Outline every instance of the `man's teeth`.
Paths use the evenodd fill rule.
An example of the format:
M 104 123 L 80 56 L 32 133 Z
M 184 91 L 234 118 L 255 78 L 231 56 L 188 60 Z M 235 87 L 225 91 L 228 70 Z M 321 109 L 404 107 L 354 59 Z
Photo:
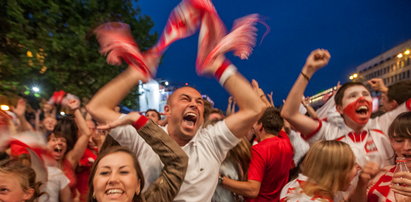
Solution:
M 368 110 L 368 107 L 364 106 L 360 106 L 357 110 Z
M 106 191 L 106 194 L 121 194 L 124 192 L 122 190 L 118 189 L 110 189 Z
M 196 117 L 198 116 L 194 113 L 190 112 L 185 115 L 188 116 Z

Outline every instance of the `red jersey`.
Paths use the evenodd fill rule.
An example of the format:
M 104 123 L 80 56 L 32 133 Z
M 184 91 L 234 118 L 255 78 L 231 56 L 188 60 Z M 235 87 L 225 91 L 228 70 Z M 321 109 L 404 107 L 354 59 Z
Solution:
M 287 135 L 284 131 L 280 131 L 278 135 L 274 137 L 265 139 L 251 148 L 251 160 L 248 172 L 248 180 L 255 180 L 261 182 L 259 194 L 256 198 L 246 200 L 251 202 L 260 201 L 279 201 L 281 189 L 288 183 L 289 171 L 293 166 L 293 149 L 290 141 Z

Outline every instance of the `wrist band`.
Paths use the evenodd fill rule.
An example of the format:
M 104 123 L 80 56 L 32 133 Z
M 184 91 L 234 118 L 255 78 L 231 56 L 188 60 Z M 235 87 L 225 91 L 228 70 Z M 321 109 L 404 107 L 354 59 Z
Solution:
M 227 79 L 236 73 L 237 69 L 236 68 L 229 60 L 225 60 L 217 70 L 216 69 L 215 76 L 216 78 L 222 86 L 223 86 Z
M 144 116 L 140 116 L 140 118 L 135 121 L 132 125 L 136 130 L 138 130 L 144 126 L 149 120 L 148 118 Z
M 309 77 L 304 73 L 301 71 L 301 75 L 308 81 L 310 80 L 310 77 Z

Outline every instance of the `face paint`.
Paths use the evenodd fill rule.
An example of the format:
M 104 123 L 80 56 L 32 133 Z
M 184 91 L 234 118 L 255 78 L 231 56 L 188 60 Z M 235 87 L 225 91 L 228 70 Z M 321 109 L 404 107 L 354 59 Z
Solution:
M 343 110 L 343 113 L 346 115 L 355 122 L 361 125 L 365 125 L 368 121 L 371 115 L 372 109 L 372 103 L 364 98 L 365 97 L 360 97 L 355 101 L 346 106 Z M 366 106 L 368 110 L 367 111 L 366 113 L 357 113 L 356 110 L 361 106 Z

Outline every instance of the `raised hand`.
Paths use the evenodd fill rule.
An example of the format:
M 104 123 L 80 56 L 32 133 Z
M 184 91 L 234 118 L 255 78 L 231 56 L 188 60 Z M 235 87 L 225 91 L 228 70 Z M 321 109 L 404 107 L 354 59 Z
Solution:
M 371 87 L 373 90 L 378 91 L 385 93 L 389 90 L 388 89 L 385 85 L 382 79 L 380 78 L 374 78 L 367 81 L 367 82 Z
M 360 173 L 359 179 L 365 184 L 368 184 L 369 181 L 377 175 L 380 170 L 379 165 L 380 164 L 370 161 L 368 161 L 363 167 Z
M 77 99 L 68 99 L 67 104 L 67 105 L 70 109 L 74 111 L 75 110 L 79 109 L 80 107 L 80 101 Z
M 131 112 L 125 116 L 110 123 L 102 125 L 97 126 L 97 129 L 102 130 L 106 130 L 114 128 L 118 126 L 126 125 L 134 123 L 135 121 L 139 119 L 141 115 L 137 112 Z
M 329 54 L 328 50 L 322 49 L 317 49 L 313 51 L 312 51 L 308 57 L 307 56 L 306 62 L 303 68 L 302 72 L 308 76 L 310 77 L 318 70 L 323 67 L 327 65 L 331 57 L 330 52 Z
M 270 102 L 272 106 L 274 106 L 273 93 L 273 91 L 269 92 L 271 93 L 267 93 L 267 97 L 268 97 Z
M 260 98 L 263 103 L 268 107 L 271 105 L 267 99 L 264 92 L 259 86 L 258 82 L 257 81 L 253 79 L 251 83 L 252 87 L 256 93 Z
M 24 115 L 26 111 L 26 102 L 25 100 L 21 98 L 22 99 L 19 99 L 16 106 L 13 110 L 14 113 L 19 117 L 25 116 Z

